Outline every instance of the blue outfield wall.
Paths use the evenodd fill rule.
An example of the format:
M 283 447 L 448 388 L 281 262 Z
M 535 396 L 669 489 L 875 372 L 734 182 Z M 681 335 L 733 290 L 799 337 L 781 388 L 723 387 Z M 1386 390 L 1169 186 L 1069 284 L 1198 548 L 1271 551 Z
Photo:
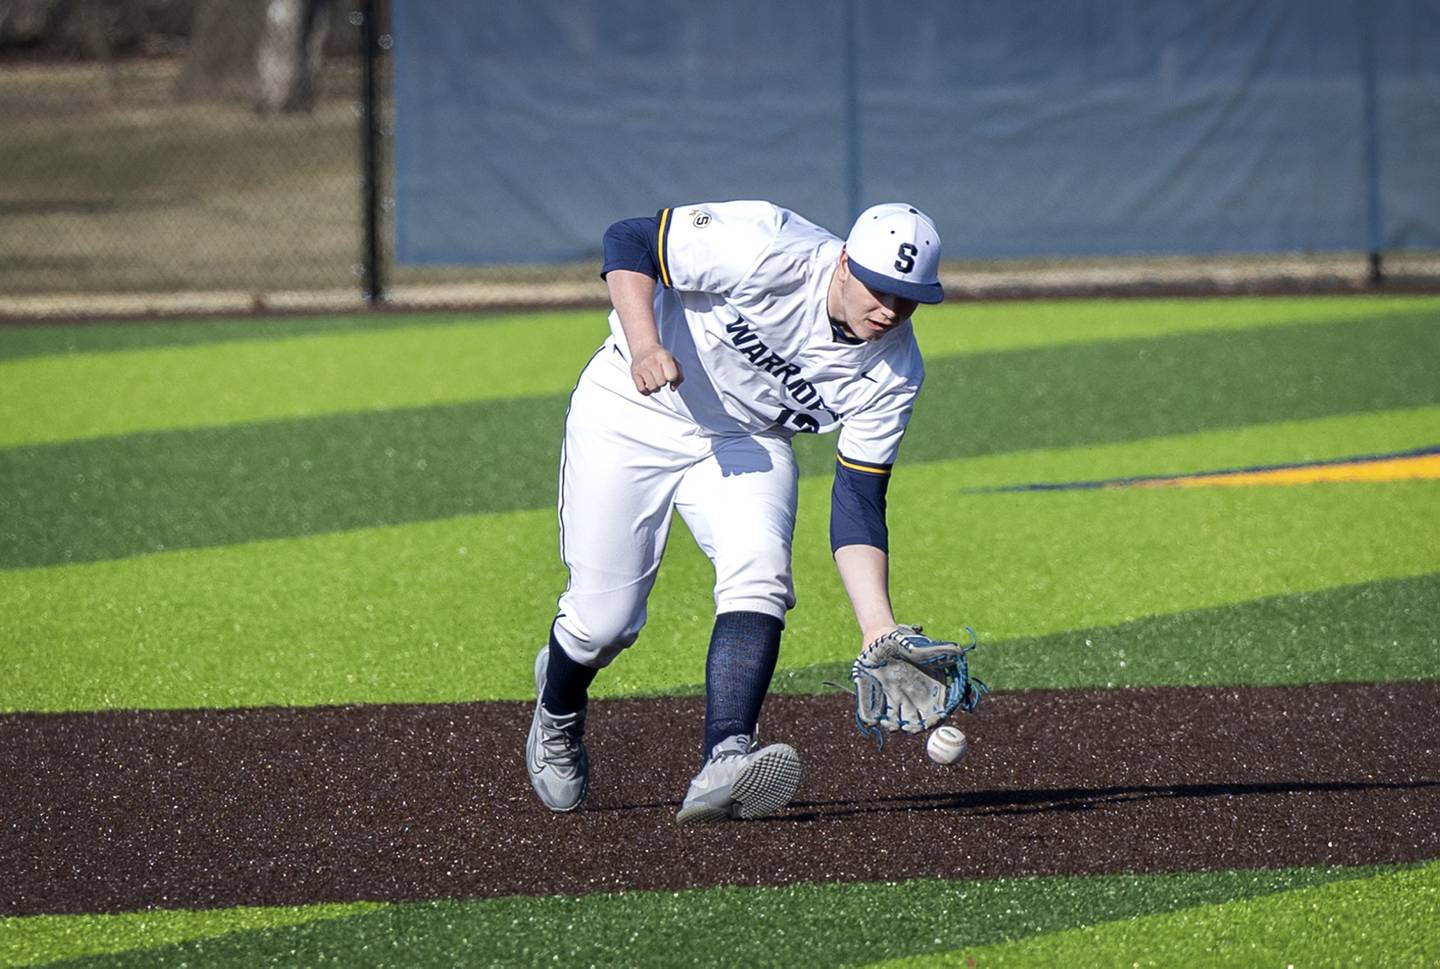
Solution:
M 1268 251 L 1440 249 L 1440 0 L 911 0 L 730 0 L 706 4 L 674 0 L 394 0 L 396 243 L 398 260 L 411 264 L 533 263 L 594 257 L 609 222 L 688 202 L 734 198 L 772 198 L 843 234 L 855 212 L 879 200 L 911 199 L 937 218 L 949 258 Z

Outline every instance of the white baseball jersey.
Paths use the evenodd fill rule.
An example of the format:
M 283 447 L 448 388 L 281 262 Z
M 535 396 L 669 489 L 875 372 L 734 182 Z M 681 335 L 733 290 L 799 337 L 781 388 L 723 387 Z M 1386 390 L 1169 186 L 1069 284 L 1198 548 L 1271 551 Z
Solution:
M 838 340 L 827 311 L 827 293 L 843 244 L 841 239 L 793 212 L 760 200 L 681 205 L 661 212 L 658 251 L 660 278 L 654 307 L 662 342 L 683 367 L 684 380 L 677 391 L 662 390 L 650 400 L 689 418 L 708 435 L 750 434 L 778 428 L 788 433 L 840 431 L 838 449 L 844 461 L 861 466 L 893 464 L 925 371 L 909 320 L 871 343 Z M 611 312 L 612 344 L 628 362 L 629 351 L 617 314 Z
M 782 619 L 795 602 L 791 555 L 798 491 L 798 468 L 789 440 L 795 433 L 839 431 L 840 460 L 852 473 L 882 480 L 893 462 L 924 374 L 909 321 L 869 343 L 839 338 L 827 314 L 827 294 L 843 244 L 837 237 L 793 213 L 768 203 L 743 201 L 686 206 L 661 211 L 654 253 L 660 277 L 654 305 L 662 341 L 683 367 L 683 383 L 644 397 L 636 391 L 629 369 L 629 349 L 617 314 L 611 313 L 612 334 L 584 370 L 571 398 L 560 467 L 560 546 L 571 579 L 559 602 L 552 634 L 573 660 L 594 667 L 604 666 L 639 636 L 674 512 L 678 511 L 715 568 L 715 612 L 756 612 Z

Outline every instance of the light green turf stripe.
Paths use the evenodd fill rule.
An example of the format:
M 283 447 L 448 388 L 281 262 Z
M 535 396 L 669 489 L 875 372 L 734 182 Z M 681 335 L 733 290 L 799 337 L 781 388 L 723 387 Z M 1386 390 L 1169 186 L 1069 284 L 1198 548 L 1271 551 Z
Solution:
M 1440 322 L 1440 297 L 1424 296 L 1358 297 L 1330 297 L 1296 298 L 1227 298 L 1190 300 L 1055 301 L 979 304 L 946 304 L 941 312 L 925 309 L 915 319 L 917 338 L 926 357 L 1132 339 L 1200 332 L 1225 332 L 1304 323 L 1337 323 L 1397 314 L 1430 313 Z
M 506 317 L 467 325 L 401 327 L 396 329 L 210 344 L 201 346 L 29 358 L 0 363 L 0 447 L 117 435 L 142 431 L 226 425 L 328 414 L 567 393 L 581 368 L 608 332 L 602 313 Z
M 502 314 L 480 312 L 454 313 L 425 312 L 409 314 L 380 312 L 356 315 L 216 317 L 197 319 L 153 319 L 124 321 L 53 321 L 0 327 L 0 360 L 51 355 L 150 349 L 283 338 L 328 333 L 374 331 L 414 326 L 440 327 L 472 323 Z
M 286 910 L 253 910 L 256 928 L 219 934 L 234 916 L 225 911 L 172 913 L 176 929 L 172 938 L 132 936 L 135 950 L 77 963 L 84 966 L 181 966 L 332 965 L 357 966 L 551 965 L 572 966 L 794 966 L 851 964 L 903 953 L 945 952 L 961 944 L 979 945 L 1016 940 L 1108 920 L 1147 915 L 1372 875 L 1377 869 L 1307 868 L 1299 869 L 949 881 L 921 880 L 888 884 L 810 884 L 542 898 L 518 897 L 385 905 L 348 918 L 325 917 L 297 926 L 280 920 L 266 927 L 259 914 Z M 28 957 L 0 965 L 30 964 L 81 954 L 75 943 L 87 931 L 121 940 L 141 915 L 0 919 L 1 955 Z M 195 942 L 165 945 L 188 928 Z
M 529 664 L 563 586 L 553 511 L 483 516 L 0 574 L 0 641 L 6 642 L 0 679 L 0 710 L 39 710 L 526 698 L 531 692 Z M 894 597 L 901 615 L 947 631 L 969 622 L 987 642 L 1100 626 L 1261 598 L 1440 571 L 1440 483 L 1354 484 L 1272 488 L 965 494 L 967 461 L 904 468 L 891 490 Z M 679 527 L 653 598 L 643 646 L 625 655 L 596 683 L 598 696 L 662 692 L 700 682 L 711 615 L 711 568 Z M 782 662 L 791 670 L 844 660 L 858 645 L 850 610 L 835 576 L 827 539 L 828 481 L 803 479 L 795 561 L 799 606 L 790 619 Z M 1246 656 L 1198 655 L 1177 642 L 1165 682 L 1214 682 L 1218 667 L 1234 682 L 1247 682 Z M 1376 678 L 1386 666 L 1361 650 L 1291 668 L 1285 682 Z M 1108 475 L 1135 456 L 1119 444 L 1096 452 L 1060 451 L 1050 471 L 1063 478 Z M 994 684 L 1004 689 L 1049 685 L 1041 663 L 1032 680 Z M 1139 442 L 1136 447 L 1173 451 L 1175 442 Z M 1373 423 L 1378 438 L 1404 418 Z M 1415 657 L 1397 657 L 1397 670 L 1413 668 Z M 990 481 L 1004 475 L 988 458 Z
M 146 431 L 209 426 L 521 396 L 545 396 L 568 392 L 579 369 L 607 332 L 602 312 L 500 318 L 472 324 L 421 326 L 115 352 L 84 353 L 0 361 L 0 447 L 81 439 Z M 1411 298 L 1033 303 L 941 307 L 916 320 L 917 332 L 930 359 L 969 353 L 1307 323 L 1362 321 L 1399 313 L 1440 312 L 1440 299 Z
M 1258 966 L 1346 967 L 1359 965 L 1440 966 L 1440 863 L 1407 870 L 1073 929 L 1012 942 L 873 963 L 873 968 L 898 969 L 939 966 L 1030 967 L 1078 966 L 1153 967 Z
M 1197 433 L 1074 447 L 1030 450 L 977 457 L 943 463 L 954 472 L 948 480 L 954 491 L 1133 477 L 1175 475 L 1262 465 L 1314 462 L 1374 454 L 1397 453 L 1440 443 L 1440 405 L 1235 427 Z M 894 473 L 896 482 L 904 481 L 912 466 L 901 461 Z
M 235 933 L 289 927 L 363 914 L 382 907 L 375 903 L 351 903 L 277 907 L 247 907 L 213 910 L 158 910 L 107 915 L 66 915 L 0 918 L 0 967 L 30 966 L 60 960 L 162 947 L 202 939 L 211 939 Z

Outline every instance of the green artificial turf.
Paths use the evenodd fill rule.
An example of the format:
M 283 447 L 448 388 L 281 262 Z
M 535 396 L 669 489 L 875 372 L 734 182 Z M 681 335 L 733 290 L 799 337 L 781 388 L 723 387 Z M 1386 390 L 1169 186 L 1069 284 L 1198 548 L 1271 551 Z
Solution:
M 0 449 L 0 568 L 89 560 L 482 512 L 552 506 L 565 395 L 491 400 Z M 1440 403 L 1440 382 L 1431 378 L 1440 359 L 1440 327 L 1424 315 L 1410 314 L 1346 324 L 1320 324 L 940 358 L 931 364 L 926 392 L 905 441 L 901 464 L 1045 448 L 1070 447 Z M 835 441 L 811 438 L 796 442 L 803 472 L 830 474 Z M 357 336 L 357 340 L 390 340 L 396 333 Z
M 545 397 L 548 411 L 568 395 L 579 371 L 607 331 L 600 315 L 553 314 L 546 316 L 519 315 L 471 323 L 321 332 L 278 339 L 240 341 L 188 347 L 37 357 L 0 365 L 0 447 L 184 428 L 210 427 L 339 413 L 352 414 L 360 426 L 368 413 L 459 402 Z M 95 393 L 96 388 L 123 388 L 123 394 Z M 284 437 L 288 428 L 282 424 L 272 433 Z
M 966 459 L 950 464 L 955 495 L 1003 489 L 1022 490 L 1037 484 L 1046 487 L 1109 480 L 1187 475 L 1229 469 L 1325 462 L 1372 455 L 1403 453 L 1434 446 L 1440 439 L 1440 405 L 1260 424 L 1102 444 L 1015 451 Z M 904 488 L 913 464 L 902 462 L 895 470 L 894 489 Z
M 1354 640 L 1331 640 L 1312 650 L 1283 641 L 1259 652 L 1222 620 L 1212 631 L 1209 650 L 1197 650 L 1189 640 L 1153 636 L 1153 629 L 1088 646 L 1074 631 L 1379 580 L 1427 574 L 1440 570 L 1440 550 L 1432 539 L 1440 529 L 1440 482 L 1229 489 L 1138 489 L 955 497 L 951 505 L 908 516 L 893 532 L 892 588 L 898 614 L 954 637 L 968 623 L 984 643 L 971 668 L 998 689 L 1122 685 L 1311 682 L 1433 676 L 1440 666 L 1433 625 L 1434 601 L 1423 592 L 1403 600 L 1412 610 Z M 793 612 L 783 659 L 788 671 L 819 665 L 810 687 L 834 676 L 860 646 L 837 583 L 817 558 L 797 559 L 797 587 L 820 594 Z M 1380 629 L 1407 630 L 1387 652 L 1376 656 Z M 916 480 L 916 495 L 935 494 L 935 486 Z M 913 471 L 915 478 L 941 473 L 935 465 Z M 1043 645 L 1005 642 L 1047 636 Z M 1127 644 L 1143 654 L 1127 656 Z
M 509 316 L 466 322 L 448 316 L 397 326 L 391 317 L 349 317 L 328 325 L 322 320 L 195 324 L 116 324 L 109 326 L 0 328 L 0 446 L 159 430 L 521 395 L 534 397 L 568 392 L 579 366 L 607 333 L 601 312 Z M 1440 300 L 1396 300 L 1377 303 L 1329 301 L 1222 303 L 1079 304 L 1070 320 L 1056 304 L 1014 307 L 941 307 L 918 328 L 931 362 L 945 357 L 1199 335 L 1219 349 L 1237 332 L 1324 324 L 1346 332 L 1349 325 L 1385 326 L 1440 319 Z M 58 347 L 66 335 L 92 352 L 5 359 L 34 351 L 47 340 Z M 94 394 L 97 388 L 123 389 L 123 393 Z M 232 332 L 234 341 L 204 342 Z
M 358 902 L 341 904 L 320 904 L 286 907 L 242 907 L 212 910 L 154 910 L 103 915 L 54 915 L 0 918 L 0 967 L 25 966 L 96 955 L 158 949 L 177 944 L 248 932 L 259 932 L 370 912 L 382 906 L 375 903 Z
M 1371 296 L 1278 298 L 1132 299 L 1108 301 L 1040 300 L 1011 303 L 953 303 L 923 308 L 914 321 L 924 352 L 941 355 L 1070 343 L 1141 338 L 1175 333 L 1243 329 L 1308 322 L 1325 323 L 1352 322 L 1396 313 L 1429 312 L 1440 317 L 1440 298 L 1429 296 Z M 317 317 L 290 316 L 84 322 L 0 323 L 0 361 L 30 356 L 192 346 L 338 332 L 473 324 L 487 318 L 515 318 L 517 314 L 434 313 L 416 314 L 382 312 Z M 538 321 L 564 317 L 604 330 L 602 309 L 519 314 Z M 496 349 L 509 352 L 510 344 L 501 342 Z
M 1049 347 L 928 360 L 925 386 L 900 453 L 903 462 L 1102 443 L 1440 403 L 1440 320 L 1433 312 L 1372 318 L 1361 323 L 1310 324 L 1220 333 L 1189 333 L 1149 339 Z M 804 469 L 813 473 L 830 467 L 834 449 L 810 438 L 797 448 Z
M 179 548 L 194 548 L 515 509 L 553 507 L 565 400 L 557 398 L 506 400 L 124 437 L 0 451 L 0 479 L 9 485 L 0 501 L 0 568 L 116 558 Z
M 977 304 L 949 303 L 921 309 L 915 320 L 917 338 L 925 356 L 1049 347 L 1069 344 L 1122 341 L 1183 334 L 1230 332 L 1305 323 L 1326 324 L 1360 323 L 1400 316 L 1425 316 L 1440 324 L 1440 296 L 1322 297 L 1178 299 L 1070 300 Z
M 1440 934 L 1435 931 L 1440 910 L 1440 863 L 1421 867 L 1142 916 L 1084 926 L 1010 942 L 971 945 L 944 956 L 934 953 L 871 964 L 891 969 L 943 966 L 1024 967 L 1087 966 L 1163 967 L 1176 966 L 1303 966 L 1307 967 L 1402 966 L 1422 967 L 1440 965 Z
M 0 329 L 0 712 L 530 698 L 530 661 L 563 586 L 553 505 L 561 420 L 576 369 L 606 332 L 601 312 L 497 318 L 357 318 Z M 1440 592 L 1440 482 L 996 493 L 991 488 L 1191 472 L 1396 452 L 1440 444 L 1440 300 L 1430 298 L 954 305 L 928 311 L 916 324 L 930 373 L 891 488 L 892 586 L 900 617 L 949 634 L 969 622 L 982 640 L 971 667 L 998 690 L 1103 685 L 1266 683 L 1432 678 L 1440 668 L 1435 606 Z M 93 965 L 675 964 L 844 965 L 908 956 L 1017 964 L 1160 963 L 1323 964 L 1347 953 L 1395 964 L 1432 963 L 1437 866 L 1388 874 L 1338 869 L 720 889 L 690 892 L 0 919 L 0 966 L 74 959 Z M 812 692 L 843 673 L 859 644 L 825 536 L 834 438 L 799 441 L 803 470 L 795 565 L 799 604 L 789 621 L 776 689 Z M 640 643 L 595 682 L 597 697 L 696 691 L 711 620 L 711 570 L 682 527 L 675 532 Z
M 1144 618 L 1125 623 L 987 643 L 970 658 L 972 672 L 996 684 L 1058 687 L 1245 684 L 1433 679 L 1440 670 L 1440 631 L 1434 608 L 1440 601 L 1440 572 L 1416 577 L 1358 584 Z M 785 668 L 776 679 L 773 692 L 816 693 L 825 681 L 845 682 L 851 661 L 841 660 L 799 669 Z M 702 692 L 698 683 L 685 692 Z
M 1440 623 L 1435 610 L 1440 601 L 1440 572 L 1418 577 L 1366 583 L 1135 620 L 1129 623 L 1005 641 L 986 657 L 985 667 L 998 682 L 1035 680 L 1044 669 L 1058 666 L 1066 671 L 1054 685 L 1085 684 L 1119 685 L 1229 683 L 1238 672 L 1250 684 L 1352 680 L 1375 681 L 1435 678 L 1440 672 Z
M 969 622 L 995 653 L 976 662 L 1002 688 L 1135 682 L 1285 682 L 1415 675 L 1436 664 L 1434 643 L 1409 625 L 1377 662 L 1373 635 L 1272 661 L 1227 632 L 1222 606 L 1437 572 L 1435 484 L 1422 483 L 1146 492 L 978 493 L 983 488 L 1205 470 L 1408 450 L 1440 441 L 1434 301 L 1334 299 L 1008 305 L 948 308 L 984 321 L 923 334 L 955 355 L 937 354 L 890 493 L 894 590 L 900 614 L 947 632 Z M 0 710 L 526 697 L 530 627 L 538 639 L 565 579 L 557 557 L 553 499 L 563 395 L 496 399 L 0 449 L 0 633 L 6 642 Z M 39 361 L 169 360 L 192 351 L 221 367 L 228 351 L 257 366 L 292 348 L 311 369 L 332 358 L 336 372 L 318 378 L 312 404 L 327 408 L 372 377 L 378 394 L 461 393 L 440 349 L 453 339 L 498 383 L 480 393 L 533 390 L 521 375 L 478 362 L 482 347 L 526 343 L 541 329 L 572 349 L 592 340 L 587 314 L 391 328 Z M 826 529 L 832 439 L 799 442 L 807 470 L 795 549 L 800 606 L 790 617 L 780 686 L 791 689 L 799 672 L 834 669 L 859 644 L 830 560 Z M 685 690 L 700 679 L 698 656 L 710 622 L 710 568 L 679 528 L 652 603 L 642 663 L 623 658 L 597 685 L 602 696 Z M 1209 623 L 1216 641 L 1208 655 L 1185 657 L 1146 616 Z M 422 365 L 387 383 L 377 359 L 420 350 L 441 374 L 427 390 Z M 304 381 L 282 365 L 284 380 L 257 375 L 251 398 Z M 1085 629 L 1125 627 L 1102 647 L 1082 647 Z M 175 376 L 159 366 L 152 383 Z
M 378 312 L 344 315 L 306 316 L 290 315 L 194 319 L 143 318 L 130 320 L 17 322 L 0 321 L 0 362 L 33 357 L 205 346 L 209 344 L 275 340 L 290 337 L 372 331 L 413 327 L 443 327 L 474 324 L 494 314 L 458 313 L 427 313 L 423 314 Z M 544 318 L 552 314 L 534 314 Z
M 0 710 L 46 710 L 528 698 L 531 694 L 530 664 L 565 580 L 556 552 L 553 511 L 495 515 L 0 574 L 0 617 L 7 639 Z M 894 495 L 896 557 L 892 577 L 898 611 L 941 632 L 972 624 L 986 644 L 1133 622 L 1137 619 L 1440 571 L 1440 546 L 1432 540 L 1440 513 L 1440 483 L 960 495 L 936 505 L 954 471 L 935 464 L 911 470 L 912 485 Z M 1379 657 L 1371 639 L 1253 655 L 1244 638 L 1219 632 L 1210 651 L 1196 651 L 1188 641 L 1144 638 L 1152 652 L 1128 672 L 1109 662 L 1128 647 L 1123 637 L 1089 652 L 1075 638 L 1057 655 L 1026 646 L 976 656 L 975 671 L 999 689 L 1132 682 L 1151 676 L 1165 683 L 1301 682 L 1414 674 L 1437 668 L 1434 640 L 1412 623 L 1413 634 Z M 595 696 L 664 693 L 700 682 L 712 613 L 711 570 L 691 539 L 678 529 L 661 570 L 643 639 L 595 682 Z M 799 603 L 788 623 L 781 672 L 850 660 L 860 644 L 824 538 L 825 481 L 807 479 L 802 490 L 795 568 Z
M 904 955 L 941 954 L 958 947 L 1010 943 L 1101 923 L 1130 920 L 1333 884 L 1357 894 L 1382 877 L 1376 869 L 1315 868 L 1281 870 L 907 882 L 895 884 L 828 884 L 536 898 L 527 897 L 389 905 L 343 918 L 332 906 L 312 921 L 298 919 L 306 910 L 255 910 L 245 919 L 233 912 L 174 913 L 163 934 L 151 938 L 142 927 L 146 915 L 48 917 L 0 920 L 0 965 L 13 966 L 67 958 L 69 966 L 183 966 L 326 965 L 414 967 L 464 965 L 789 966 L 850 965 Z M 195 939 L 177 943 L 188 921 Z M 273 928 L 256 928 L 271 917 Z

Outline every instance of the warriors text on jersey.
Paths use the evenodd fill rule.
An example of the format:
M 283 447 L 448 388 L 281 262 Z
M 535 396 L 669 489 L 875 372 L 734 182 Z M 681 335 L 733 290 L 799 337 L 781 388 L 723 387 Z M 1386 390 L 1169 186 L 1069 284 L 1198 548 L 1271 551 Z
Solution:
M 656 252 L 660 276 L 654 305 L 661 342 L 679 361 L 685 378 L 678 390 L 654 395 L 650 400 L 687 417 L 709 435 L 840 431 L 838 450 L 842 460 L 866 467 L 892 464 L 925 372 L 908 319 L 876 341 L 864 342 L 847 337 L 827 315 L 827 293 L 843 243 L 831 233 L 792 212 L 766 202 L 740 201 L 680 206 L 660 212 Z M 629 361 L 629 350 L 617 315 L 612 312 L 607 354 Z

